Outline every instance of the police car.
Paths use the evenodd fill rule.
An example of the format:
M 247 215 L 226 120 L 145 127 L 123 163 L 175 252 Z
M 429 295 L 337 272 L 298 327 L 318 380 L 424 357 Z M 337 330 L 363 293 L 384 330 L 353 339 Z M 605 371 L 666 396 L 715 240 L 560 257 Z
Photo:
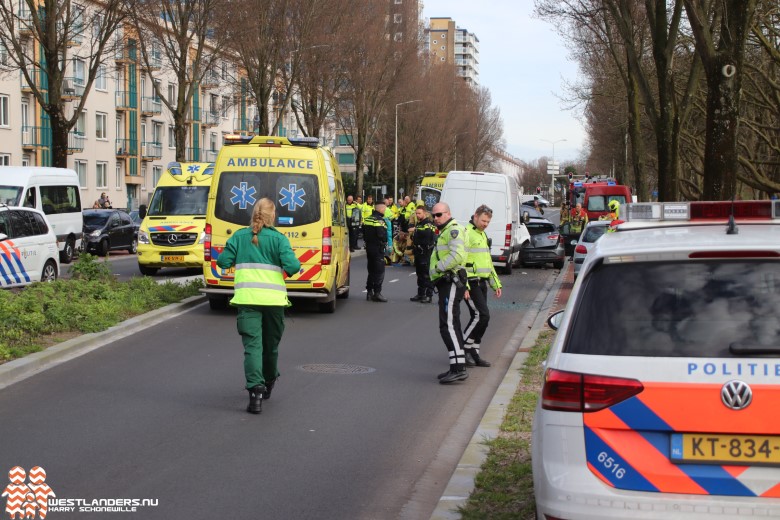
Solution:
M 0 288 L 6 288 L 22 286 L 38 281 L 52 281 L 57 278 L 59 271 L 59 250 L 56 236 L 48 224 L 42 212 L 29 208 L 11 208 L 0 204 Z
M 558 331 L 546 363 L 543 390 L 535 413 L 532 443 L 534 485 L 538 519 L 691 519 L 780 517 L 780 313 L 780 204 L 772 201 L 743 201 L 739 202 L 630 204 L 623 207 L 625 222 L 599 240 L 589 252 L 566 309 L 549 320 Z

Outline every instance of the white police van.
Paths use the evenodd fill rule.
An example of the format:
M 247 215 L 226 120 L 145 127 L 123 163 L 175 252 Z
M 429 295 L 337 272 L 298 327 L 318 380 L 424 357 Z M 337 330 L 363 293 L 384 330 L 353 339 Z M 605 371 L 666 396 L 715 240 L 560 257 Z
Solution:
M 535 413 L 532 438 L 533 475 L 538 519 L 690 519 L 779 517 L 780 507 L 780 357 L 780 203 L 771 201 L 628 204 L 622 208 L 625 222 L 599 240 L 588 254 L 565 310 L 549 319 L 558 332 L 547 359 L 542 393 Z
M 42 212 L 31 208 L 12 208 L 0 203 L 0 288 L 8 288 L 22 286 L 38 281 L 54 281 L 59 273 L 59 254 L 57 246 L 57 239 Z

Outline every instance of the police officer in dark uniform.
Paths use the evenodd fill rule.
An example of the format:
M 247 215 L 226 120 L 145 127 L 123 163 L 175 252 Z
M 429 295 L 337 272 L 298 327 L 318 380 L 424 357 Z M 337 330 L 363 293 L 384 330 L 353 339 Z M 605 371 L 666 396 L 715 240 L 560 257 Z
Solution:
M 431 303 L 433 292 L 433 284 L 430 278 L 430 259 L 432 250 L 435 246 L 436 240 L 436 228 L 433 224 L 424 206 L 417 206 L 415 213 L 417 222 L 415 227 L 410 229 L 414 251 L 414 263 L 416 271 L 418 291 L 416 296 L 410 298 L 411 301 L 418 301 L 422 303 Z
M 377 202 L 373 208 L 373 212 L 363 221 L 364 239 L 366 251 L 368 274 L 366 285 L 367 293 L 367 300 L 378 302 L 387 302 L 387 300 L 381 293 L 385 269 L 385 253 L 388 242 L 388 232 L 387 225 L 384 215 L 386 208 L 385 202 Z

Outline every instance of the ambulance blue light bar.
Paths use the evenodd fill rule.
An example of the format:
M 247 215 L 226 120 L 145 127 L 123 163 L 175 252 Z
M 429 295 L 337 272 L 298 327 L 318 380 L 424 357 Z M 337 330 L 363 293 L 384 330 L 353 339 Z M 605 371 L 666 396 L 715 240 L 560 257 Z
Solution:
M 209 163 L 205 170 L 203 171 L 203 175 L 213 175 L 215 167 L 215 164 L 213 163 Z
M 314 148 L 318 147 L 320 143 L 319 138 L 315 137 L 302 137 L 294 138 L 290 137 L 289 140 L 290 144 L 297 146 L 305 146 L 309 147 Z
M 627 221 L 721 221 L 726 222 L 733 213 L 735 220 L 766 221 L 780 219 L 780 201 L 713 201 L 650 203 L 632 203 L 624 205 L 621 209 L 621 218 Z
M 168 162 L 167 169 L 171 175 L 180 175 L 182 174 L 181 163 L 177 161 Z

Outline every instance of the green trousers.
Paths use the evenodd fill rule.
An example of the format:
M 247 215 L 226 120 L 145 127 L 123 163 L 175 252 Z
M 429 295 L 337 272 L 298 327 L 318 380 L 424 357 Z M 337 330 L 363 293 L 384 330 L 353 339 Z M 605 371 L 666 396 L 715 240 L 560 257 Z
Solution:
M 278 347 L 284 331 L 284 306 L 238 306 L 237 326 L 244 348 L 244 367 L 246 382 L 246 388 L 249 389 L 274 379 L 279 375 L 277 363 L 278 359 Z

